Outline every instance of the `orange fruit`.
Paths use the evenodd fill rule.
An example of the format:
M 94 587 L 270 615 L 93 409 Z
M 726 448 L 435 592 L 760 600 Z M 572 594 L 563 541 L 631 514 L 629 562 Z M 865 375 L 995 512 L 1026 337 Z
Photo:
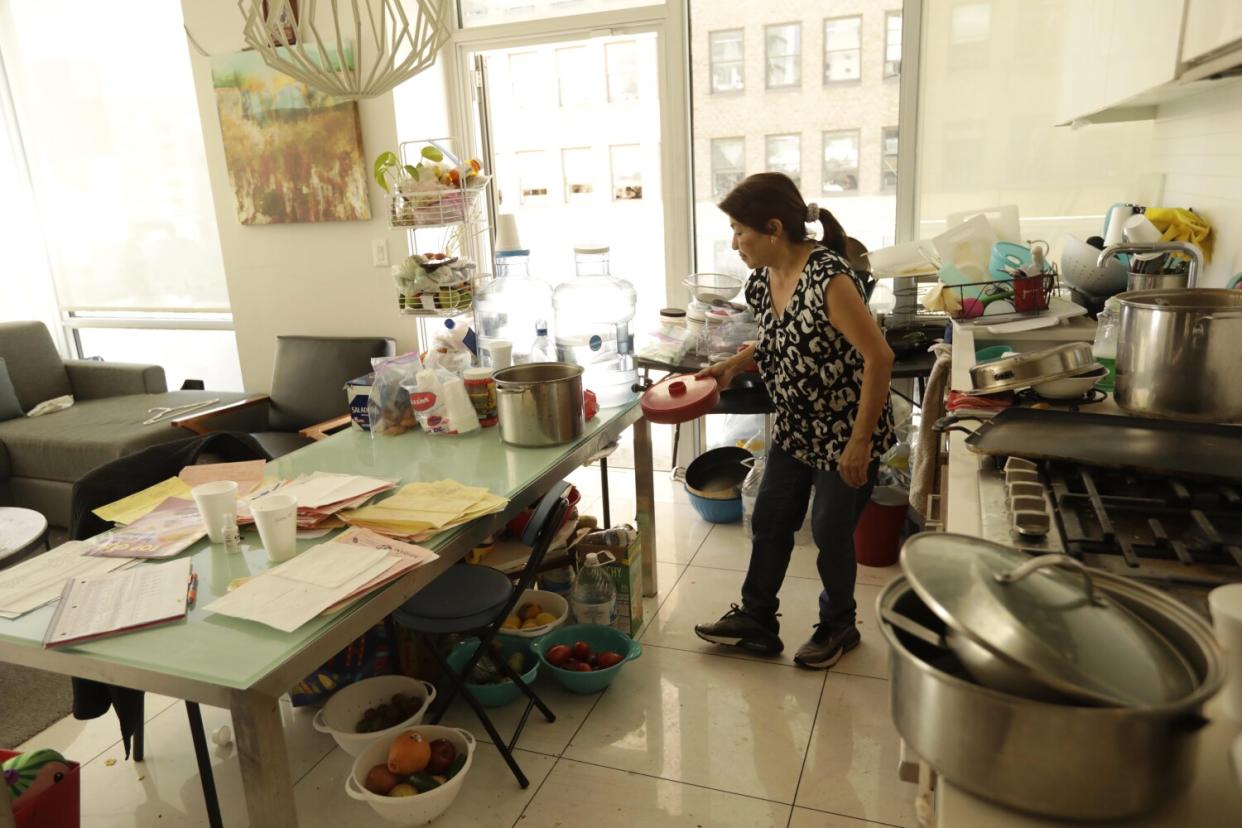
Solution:
M 387 766 L 390 771 L 400 777 L 422 772 L 429 763 L 431 754 L 429 745 L 420 734 L 413 731 L 404 731 L 394 739 L 389 748 Z

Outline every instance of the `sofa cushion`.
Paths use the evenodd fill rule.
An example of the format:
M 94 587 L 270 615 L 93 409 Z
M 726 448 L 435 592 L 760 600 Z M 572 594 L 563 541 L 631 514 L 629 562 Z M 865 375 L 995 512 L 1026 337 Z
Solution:
M 186 431 L 172 427 L 169 418 L 147 426 L 141 422 L 149 417 L 149 409 L 161 406 L 174 407 L 217 397 L 224 403 L 244 398 L 245 394 L 232 394 L 208 391 L 176 391 L 159 394 L 128 395 L 78 402 L 66 410 L 34 418 L 25 417 L 0 423 L 0 440 L 8 453 L 11 476 L 71 482 L 75 481 L 93 468 L 142 448 L 188 436 Z
M 24 412 L 18 399 L 4 359 L 0 356 L 0 422 L 22 416 Z
M 70 382 L 61 358 L 45 325 L 40 322 L 25 321 L 0 323 L 0 356 L 6 360 L 10 376 L 23 411 L 29 411 L 41 402 L 73 393 Z

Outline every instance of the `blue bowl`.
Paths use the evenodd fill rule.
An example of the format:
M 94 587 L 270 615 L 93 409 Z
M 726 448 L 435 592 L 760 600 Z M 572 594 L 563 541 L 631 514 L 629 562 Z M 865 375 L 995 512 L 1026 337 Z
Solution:
M 705 498 L 692 492 L 687 489 L 693 508 L 705 521 L 723 524 L 740 521 L 743 515 L 742 501 L 740 497 L 725 499 L 713 499 Z
M 531 646 L 548 673 L 566 689 L 574 693 L 587 694 L 601 691 L 613 681 L 627 662 L 639 657 L 642 652 L 641 645 L 629 636 L 611 627 L 593 624 L 577 624 L 559 628 L 534 641 Z M 573 645 L 577 641 L 585 641 L 593 653 L 612 651 L 621 655 L 624 659 L 613 667 L 587 672 L 565 670 L 546 662 L 546 652 L 557 644 Z
M 468 689 L 484 707 L 498 707 L 511 703 L 522 695 L 520 688 L 511 680 L 507 679 L 497 684 L 478 684 L 467 681 Z M 528 685 L 534 682 L 538 672 L 539 660 L 533 656 L 530 639 L 496 638 L 501 645 L 502 656 L 507 659 L 516 652 L 523 652 L 527 669 L 520 677 Z M 480 644 L 479 639 L 471 638 L 461 642 L 451 651 L 447 658 L 448 663 L 455 673 L 461 676 L 461 671 L 467 661 Z

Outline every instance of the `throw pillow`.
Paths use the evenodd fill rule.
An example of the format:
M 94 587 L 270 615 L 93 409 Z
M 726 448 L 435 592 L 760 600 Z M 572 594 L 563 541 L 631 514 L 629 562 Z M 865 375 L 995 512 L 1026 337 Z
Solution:
M 0 357 L 0 421 L 3 421 L 23 416 L 24 412 L 19 401 L 4 359 Z

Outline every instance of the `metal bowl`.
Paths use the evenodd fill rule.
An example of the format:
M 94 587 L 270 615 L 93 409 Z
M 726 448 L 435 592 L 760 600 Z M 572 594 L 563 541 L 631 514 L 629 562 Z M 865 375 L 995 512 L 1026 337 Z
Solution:
M 1072 342 L 1039 351 L 1018 354 L 975 365 L 970 372 L 974 392 L 988 394 L 1025 388 L 1044 382 L 1073 376 L 1095 369 L 1096 365 L 1090 342 Z

